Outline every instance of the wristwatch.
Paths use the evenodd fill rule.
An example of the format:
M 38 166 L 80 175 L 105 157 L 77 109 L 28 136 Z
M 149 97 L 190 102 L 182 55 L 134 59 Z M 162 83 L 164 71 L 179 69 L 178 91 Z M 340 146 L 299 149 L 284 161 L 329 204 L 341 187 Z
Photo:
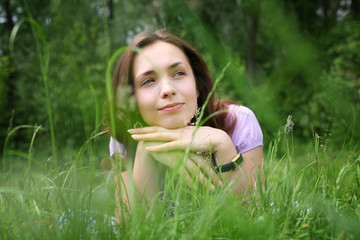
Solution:
M 220 166 L 215 166 L 214 169 L 215 171 L 220 172 L 227 172 L 235 169 L 243 162 L 243 158 L 241 154 L 242 153 L 238 153 L 231 161 L 230 163 L 224 164 Z M 212 154 L 213 162 L 214 163 L 216 163 L 215 159 L 214 154 Z

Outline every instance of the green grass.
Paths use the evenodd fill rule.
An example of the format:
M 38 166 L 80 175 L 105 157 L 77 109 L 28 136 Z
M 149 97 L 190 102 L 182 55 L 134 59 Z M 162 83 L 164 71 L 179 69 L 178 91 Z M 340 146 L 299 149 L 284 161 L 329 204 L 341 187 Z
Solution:
M 106 146 L 107 138 L 94 138 L 77 151 L 70 149 L 59 151 L 59 162 L 65 163 L 58 167 L 42 157 L 29 153 L 23 155 L 8 151 L 6 161 L 12 161 L 12 169 L 3 169 L 0 179 L 0 239 L 175 239 L 360 239 L 360 163 L 359 152 L 354 149 L 333 149 L 329 146 L 321 146 L 319 140 L 308 146 L 293 143 L 291 136 L 281 133 L 271 146 L 265 147 L 266 152 L 263 171 L 264 187 L 255 194 L 244 196 L 235 196 L 225 188 L 211 194 L 206 191 L 194 191 L 170 181 L 165 186 L 165 199 L 152 207 L 148 204 L 134 206 L 129 218 L 124 225 L 109 224 L 115 208 L 114 193 L 114 186 L 110 172 L 103 171 L 100 166 L 101 155 L 106 154 L 101 143 Z M 251 201 L 244 201 L 250 197 Z

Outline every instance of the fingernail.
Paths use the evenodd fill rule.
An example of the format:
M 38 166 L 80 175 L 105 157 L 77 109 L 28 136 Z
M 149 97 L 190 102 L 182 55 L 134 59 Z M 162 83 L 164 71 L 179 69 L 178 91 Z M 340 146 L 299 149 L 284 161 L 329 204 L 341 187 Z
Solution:
M 152 147 L 147 147 L 145 148 L 147 151 L 151 151 L 152 149 Z
M 133 134 L 130 136 L 134 139 L 140 138 L 139 137 L 139 135 L 135 134 Z
M 133 133 L 134 131 L 134 129 L 129 129 L 127 130 L 129 133 Z

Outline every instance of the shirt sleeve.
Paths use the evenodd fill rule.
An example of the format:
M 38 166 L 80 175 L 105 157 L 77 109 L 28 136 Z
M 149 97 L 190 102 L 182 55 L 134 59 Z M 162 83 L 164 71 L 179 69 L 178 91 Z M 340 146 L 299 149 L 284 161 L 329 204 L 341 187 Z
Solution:
M 125 157 L 126 155 L 126 153 L 125 146 L 119 142 L 115 139 L 111 137 L 110 138 L 109 148 L 110 156 L 113 156 L 114 153 L 118 153 L 121 154 L 122 157 Z
M 263 136 L 261 128 L 259 123 L 254 113 L 248 108 L 243 106 L 235 105 L 229 105 L 229 111 L 231 116 L 233 113 L 236 118 L 236 123 L 233 132 L 230 136 L 236 149 L 238 153 L 244 153 L 254 148 L 259 146 L 263 146 Z

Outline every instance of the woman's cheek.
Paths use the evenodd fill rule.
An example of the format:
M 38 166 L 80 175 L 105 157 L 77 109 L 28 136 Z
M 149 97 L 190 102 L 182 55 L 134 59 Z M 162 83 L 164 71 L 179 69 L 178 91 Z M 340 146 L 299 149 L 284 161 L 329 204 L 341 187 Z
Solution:
M 150 109 L 155 107 L 155 99 L 156 99 L 154 95 L 153 94 L 149 94 L 149 92 L 145 91 L 138 91 L 136 94 L 136 99 L 139 110 L 142 111 Z
M 153 125 L 153 122 L 156 118 L 155 113 L 156 115 L 155 109 L 156 109 L 155 105 L 154 98 L 144 98 L 139 101 L 136 102 L 138 103 L 137 105 L 141 116 L 146 123 L 150 125 Z

